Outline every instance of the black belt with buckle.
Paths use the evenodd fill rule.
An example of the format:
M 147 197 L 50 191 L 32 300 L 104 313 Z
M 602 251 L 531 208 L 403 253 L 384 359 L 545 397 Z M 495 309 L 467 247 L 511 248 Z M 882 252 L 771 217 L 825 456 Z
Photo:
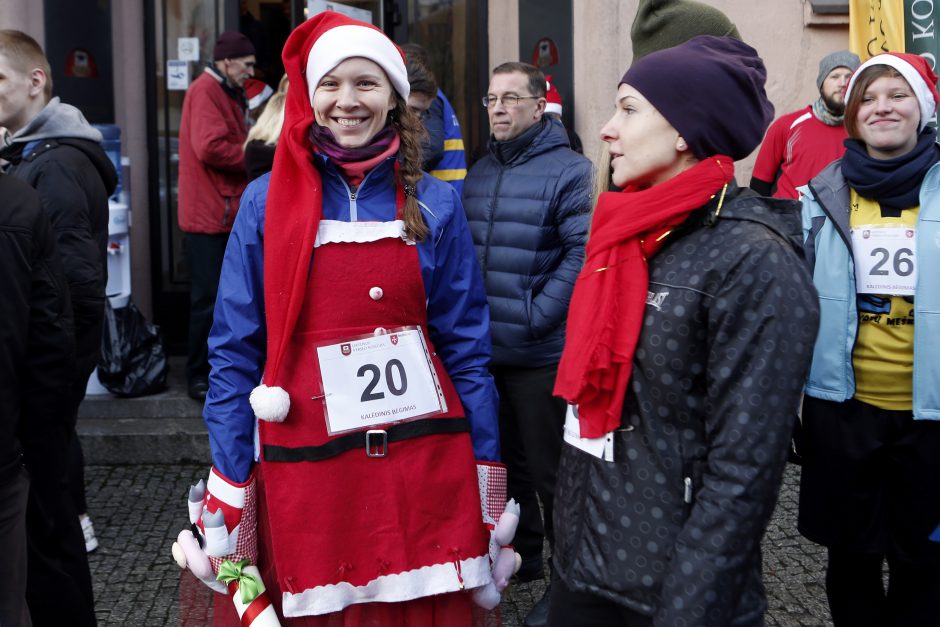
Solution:
M 435 434 L 451 434 L 471 431 L 466 417 L 453 418 L 423 419 L 394 425 L 386 429 L 375 429 L 345 434 L 318 446 L 289 447 L 265 444 L 262 448 L 263 460 L 269 462 L 289 462 L 320 461 L 351 450 L 364 449 L 368 457 L 384 457 L 387 453 L 389 443 Z

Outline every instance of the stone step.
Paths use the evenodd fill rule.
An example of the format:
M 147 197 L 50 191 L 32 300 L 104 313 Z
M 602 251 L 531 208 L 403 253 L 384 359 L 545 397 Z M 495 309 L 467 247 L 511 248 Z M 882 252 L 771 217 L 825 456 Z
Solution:
M 210 463 L 210 458 L 207 431 L 201 416 L 201 405 L 186 395 L 185 368 L 185 357 L 171 357 L 167 390 L 158 394 L 136 398 L 121 398 L 108 394 L 87 395 L 80 407 L 77 430 L 83 449 L 86 464 L 153 464 Z

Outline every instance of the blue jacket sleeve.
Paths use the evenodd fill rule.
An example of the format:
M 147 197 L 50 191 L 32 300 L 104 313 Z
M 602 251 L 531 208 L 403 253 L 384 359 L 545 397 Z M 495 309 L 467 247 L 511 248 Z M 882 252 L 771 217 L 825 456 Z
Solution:
M 432 232 L 434 261 L 433 273 L 428 292 L 428 308 L 429 334 L 458 393 L 470 424 L 474 450 L 477 460 L 499 461 L 498 400 L 494 381 L 488 370 L 491 354 L 489 311 L 481 275 L 465 215 L 456 192 L 448 185 L 440 184 L 450 194 L 453 210 L 438 232 Z
M 221 273 L 213 323 L 208 342 L 210 370 L 209 389 L 204 410 L 204 419 L 208 428 L 213 464 L 218 471 L 234 482 L 245 482 L 249 477 L 254 459 L 255 418 L 248 399 L 251 391 L 260 382 L 266 351 L 266 334 L 263 301 L 263 235 L 262 231 L 268 176 L 263 176 L 252 183 L 245 191 L 226 249 Z

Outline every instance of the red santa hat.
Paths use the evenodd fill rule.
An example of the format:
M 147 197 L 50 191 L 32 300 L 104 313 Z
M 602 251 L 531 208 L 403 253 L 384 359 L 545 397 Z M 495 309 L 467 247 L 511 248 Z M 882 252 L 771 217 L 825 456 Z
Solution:
M 410 90 L 404 55 L 400 48 L 391 41 L 381 30 L 369 24 L 348 18 L 339 24 L 335 19 L 321 21 L 322 26 L 309 34 L 315 40 L 306 59 L 306 74 L 308 94 L 311 100 L 320 79 L 328 72 L 345 60 L 352 57 L 363 57 L 376 63 L 385 71 L 396 91 L 403 99 L 407 100 Z
M 562 105 L 562 99 L 560 94 L 552 83 L 552 75 L 546 75 L 546 97 L 547 103 L 545 109 L 545 113 L 554 113 L 561 115 L 563 110 Z
M 253 110 L 263 105 L 274 92 L 272 88 L 262 81 L 250 78 L 245 81 L 244 87 L 245 95 L 247 99 L 249 110 Z
M 853 73 L 845 94 L 845 102 L 849 101 L 857 78 L 863 70 L 875 65 L 884 65 L 895 69 L 906 81 L 910 86 L 920 105 L 920 118 L 919 131 L 923 129 L 931 119 L 936 111 L 939 100 L 937 85 L 938 77 L 930 67 L 925 58 L 919 55 L 908 53 L 891 52 L 873 56 L 865 62 Z
M 315 122 L 311 103 L 313 93 L 321 77 L 347 58 L 364 56 L 381 66 L 402 98 L 407 99 L 409 88 L 403 53 L 379 29 L 336 12 L 326 11 L 306 20 L 291 33 L 282 52 L 283 63 L 290 85 L 306 87 L 286 91 L 285 116 L 268 189 L 264 222 L 264 302 L 267 337 L 266 363 L 262 383 L 251 392 L 250 402 L 256 416 L 261 420 L 281 421 L 286 418 L 290 405 L 288 393 L 281 387 L 283 358 L 303 303 L 316 234 L 322 214 L 322 185 L 319 172 L 311 163 L 312 147 L 308 132 Z

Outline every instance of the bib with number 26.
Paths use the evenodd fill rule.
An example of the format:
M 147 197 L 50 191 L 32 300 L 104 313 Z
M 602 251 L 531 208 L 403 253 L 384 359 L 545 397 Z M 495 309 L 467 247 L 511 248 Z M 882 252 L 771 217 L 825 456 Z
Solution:
M 855 268 L 856 288 L 857 293 L 899 296 L 913 296 L 917 278 L 915 232 L 913 227 L 901 225 L 862 225 L 851 229 Z
M 317 352 L 323 389 L 327 430 L 332 435 L 344 432 L 417 419 L 446 412 L 447 405 L 422 332 L 419 327 L 398 327 L 380 335 L 370 335 L 317 347 Z

